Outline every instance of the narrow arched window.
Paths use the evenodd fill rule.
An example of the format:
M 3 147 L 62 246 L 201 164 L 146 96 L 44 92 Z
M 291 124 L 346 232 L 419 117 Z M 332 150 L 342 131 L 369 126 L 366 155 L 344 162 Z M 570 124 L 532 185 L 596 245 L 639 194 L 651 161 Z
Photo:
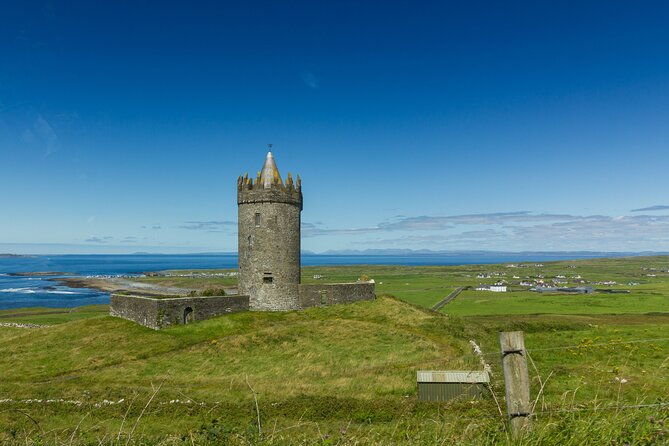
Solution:
M 259 213 L 255 213 L 255 226 L 258 227 L 261 225 L 261 214 Z
M 183 322 L 185 324 L 192 323 L 194 319 L 193 310 L 191 307 L 187 307 L 184 309 Z

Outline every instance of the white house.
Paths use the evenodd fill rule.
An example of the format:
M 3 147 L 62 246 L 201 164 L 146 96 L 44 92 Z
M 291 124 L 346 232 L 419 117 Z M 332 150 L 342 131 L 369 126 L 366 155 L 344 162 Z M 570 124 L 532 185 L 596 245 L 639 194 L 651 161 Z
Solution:
M 483 285 L 479 285 L 476 289 L 478 291 L 483 291 L 502 292 L 506 292 L 507 290 L 507 285 L 497 284 L 492 285 L 482 284 Z

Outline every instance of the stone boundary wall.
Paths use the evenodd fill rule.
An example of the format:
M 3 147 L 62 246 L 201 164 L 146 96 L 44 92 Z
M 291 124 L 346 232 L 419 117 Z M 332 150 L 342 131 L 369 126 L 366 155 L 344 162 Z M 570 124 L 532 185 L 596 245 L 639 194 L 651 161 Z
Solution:
M 134 296 L 111 294 L 110 299 L 110 315 L 123 318 L 151 328 L 159 329 L 157 318 L 158 314 L 158 299 Z
M 170 326 L 198 321 L 225 314 L 246 311 L 250 311 L 250 296 L 179 297 L 181 298 L 158 298 L 132 295 L 112 294 L 110 298 L 110 315 L 126 319 L 156 330 Z M 375 285 L 373 281 L 367 282 L 332 284 L 299 284 L 299 298 L 300 308 L 304 308 L 342 304 L 375 299 Z
M 225 314 L 245 311 L 249 311 L 249 296 L 223 296 L 203 297 L 157 298 L 139 296 L 112 294 L 110 298 L 110 315 L 130 320 L 153 329 L 158 329 L 180 324 L 202 320 Z
M 371 281 L 369 282 L 343 283 L 337 284 L 301 284 L 299 287 L 299 295 L 301 308 L 307 308 L 317 306 L 322 306 L 351 303 L 359 301 L 370 300 L 375 299 L 375 283 Z

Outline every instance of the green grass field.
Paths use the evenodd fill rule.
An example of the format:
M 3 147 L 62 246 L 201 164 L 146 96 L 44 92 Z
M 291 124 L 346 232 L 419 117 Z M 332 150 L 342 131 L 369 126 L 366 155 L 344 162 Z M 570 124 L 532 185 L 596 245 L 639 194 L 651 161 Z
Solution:
M 107 315 L 109 310 L 107 305 L 92 305 L 88 306 L 75 308 L 31 308 L 7 310 L 0 310 L 0 323 L 4 322 L 29 323 L 49 325 L 62 323 L 99 316 Z
M 366 275 L 376 280 L 378 294 L 394 294 L 369 302 L 283 313 L 239 313 L 157 332 L 107 315 L 105 305 L 71 310 L 37 309 L 0 311 L 0 322 L 29 322 L 53 326 L 36 329 L 0 327 L 0 444 L 467 444 L 667 444 L 669 417 L 669 273 L 669 258 L 656 257 L 547 263 L 543 267 L 508 268 L 504 265 L 429 267 L 368 266 L 303 268 L 303 282 L 345 282 Z M 423 403 L 416 399 L 415 370 L 481 369 L 480 358 L 472 353 L 470 339 L 479 344 L 493 371 L 492 390 L 504 410 L 498 336 L 498 331 L 523 330 L 531 360 L 532 398 L 536 398 L 534 432 L 515 443 L 506 432 L 504 419 L 493 397 L 473 402 Z M 487 280 L 475 276 L 495 271 L 507 277 L 578 275 L 590 281 L 616 281 L 631 294 L 541 295 L 525 291 L 504 293 L 466 291 L 437 313 L 428 309 L 458 286 L 475 286 Z M 217 278 L 202 283 L 192 282 L 186 287 L 199 289 L 224 286 Z M 183 278 L 169 278 L 173 287 Z
M 641 293 L 614 295 L 601 294 L 595 295 L 549 295 L 525 292 L 494 293 L 483 291 L 462 291 L 457 299 L 441 310 L 448 314 L 464 316 L 488 315 L 559 314 L 640 314 L 667 312 L 669 307 L 669 297 L 651 293 Z

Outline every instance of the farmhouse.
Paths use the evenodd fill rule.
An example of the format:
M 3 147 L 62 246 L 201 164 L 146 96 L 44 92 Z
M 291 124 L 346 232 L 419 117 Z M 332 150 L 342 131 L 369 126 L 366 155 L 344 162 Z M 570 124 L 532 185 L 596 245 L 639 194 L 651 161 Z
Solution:
M 486 285 L 488 284 L 481 284 L 475 289 L 478 291 L 483 291 L 502 292 L 506 292 L 507 290 L 507 286 L 502 284 Z
M 537 286 L 530 289 L 530 291 L 542 293 L 559 293 L 582 294 L 593 294 L 593 288 L 588 286 L 572 287 L 566 287 L 544 286 Z

